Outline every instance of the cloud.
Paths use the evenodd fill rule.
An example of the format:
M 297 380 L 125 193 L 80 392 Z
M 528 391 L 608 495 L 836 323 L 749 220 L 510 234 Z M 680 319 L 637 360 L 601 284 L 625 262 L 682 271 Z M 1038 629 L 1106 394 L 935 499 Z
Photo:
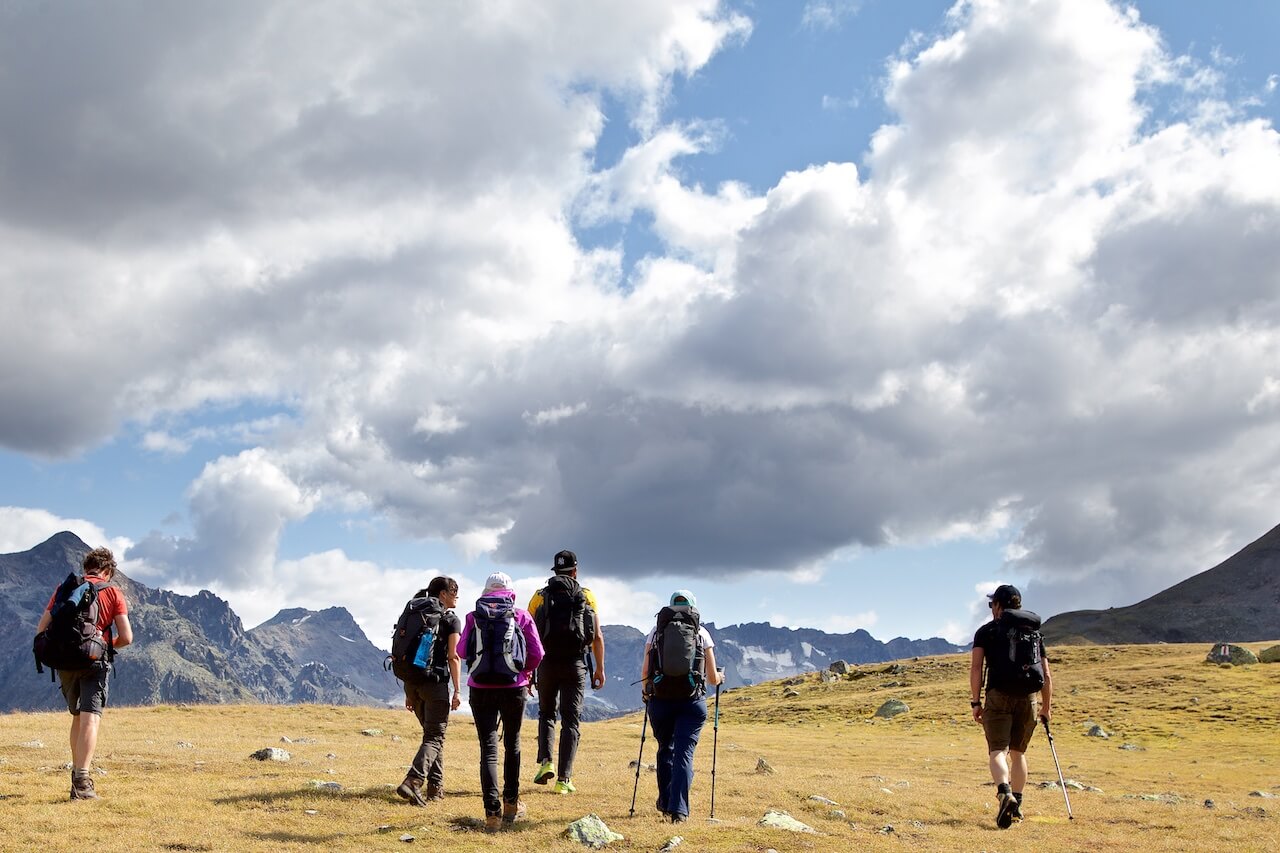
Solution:
M 112 549 L 125 572 L 129 573 L 128 564 L 121 559 L 132 543 L 126 538 L 109 536 L 98 524 L 82 519 L 73 519 L 60 517 L 45 510 L 3 505 L 0 509 L 0 553 L 15 553 L 25 551 L 45 541 L 56 533 L 67 531 L 72 532 L 91 547 L 105 546 Z
M 1171 55 L 1136 12 L 1103 1 L 958 3 L 939 36 L 910 41 L 887 67 L 883 98 L 891 115 L 862 159 L 800 167 L 760 194 L 732 181 L 704 188 L 681 173 L 682 160 L 715 154 L 722 129 L 710 122 L 663 123 L 674 80 L 696 74 L 750 31 L 744 18 L 711 3 L 550 4 L 540 16 L 505 16 L 482 4 L 438 4 L 414 12 L 249 3 L 135 16 L 91 12 L 70 21 L 34 4 L 0 38 L 0 74 L 32 84 L 0 91 L 0 106 L 17 130 L 0 141 L 0 271 L 1 445 L 34 455 L 70 455 L 140 423 L 161 451 L 193 442 L 164 423 L 221 402 L 287 407 L 289 421 L 238 455 L 213 460 L 190 487 L 190 536 L 148 536 L 132 552 L 176 578 L 216 577 L 232 590 L 273 575 L 280 532 L 319 507 L 379 515 L 407 538 L 437 538 L 511 564 L 536 564 L 565 543 L 611 557 L 599 570 L 618 582 L 667 570 L 712 577 L 813 566 L 838 549 L 1009 536 L 1008 566 L 1057 608 L 1137 595 L 1203 569 L 1274 525 L 1280 417 L 1271 390 L 1280 353 L 1280 135 L 1224 100 L 1221 74 Z M 651 221 L 655 247 L 622 282 L 617 249 L 584 249 L 575 228 L 628 222 Z M 595 167 L 606 95 L 619 97 L 639 140 L 606 170 Z M 1185 100 L 1153 122 L 1153 103 L 1174 90 Z

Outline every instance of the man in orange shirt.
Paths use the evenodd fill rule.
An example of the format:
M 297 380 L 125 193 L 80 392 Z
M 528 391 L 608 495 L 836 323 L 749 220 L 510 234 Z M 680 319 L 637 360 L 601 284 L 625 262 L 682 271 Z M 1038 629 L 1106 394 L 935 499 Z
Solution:
M 73 769 L 70 796 L 73 800 L 98 798 L 90 773 L 102 713 L 107 703 L 110 659 L 109 655 L 84 670 L 58 670 L 62 692 L 73 717 L 70 730 Z M 109 647 L 120 648 L 128 645 L 134 640 L 126 600 L 121 589 L 112 582 L 117 567 L 110 549 L 100 547 L 88 552 L 83 561 L 84 581 L 93 585 L 97 591 L 98 611 L 96 626 L 103 634 Z M 37 635 L 48 628 L 52 620 L 51 610 L 57 595 L 56 590 L 37 626 Z

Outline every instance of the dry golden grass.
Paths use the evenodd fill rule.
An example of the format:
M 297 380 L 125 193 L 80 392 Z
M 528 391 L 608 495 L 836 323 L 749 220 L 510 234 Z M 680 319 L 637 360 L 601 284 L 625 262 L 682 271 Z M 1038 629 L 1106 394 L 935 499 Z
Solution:
M 708 823 L 712 731 L 709 724 L 697 756 L 692 821 L 675 828 L 654 814 L 654 774 L 642 772 L 635 818 L 628 818 L 640 729 L 638 716 L 585 726 L 575 777 L 579 794 L 557 798 L 548 787 L 523 784 L 529 819 L 493 837 L 479 832 L 478 749 L 469 717 L 454 716 L 446 745 L 446 800 L 423 810 L 408 806 L 393 793 L 421 735 L 410 713 L 327 707 L 167 707 L 110 709 L 104 721 L 98 754 L 100 803 L 68 803 L 66 714 L 11 714 L 0 717 L 0 804 L 6 817 L 0 850 L 216 851 L 413 849 L 398 838 L 408 832 L 422 845 L 461 851 L 574 850 L 561 834 L 570 821 L 593 811 L 627 838 L 615 848 L 656 850 L 676 833 L 684 837 L 683 851 L 815 850 L 1275 851 L 1280 848 L 1280 800 L 1248 796 L 1254 790 L 1280 794 L 1280 664 L 1226 669 L 1201 663 L 1207 646 L 1069 647 L 1054 651 L 1056 686 L 1054 732 L 1065 775 L 1102 791 L 1071 793 L 1076 820 L 1067 823 L 1061 792 L 1034 787 L 1056 776 L 1042 731 L 1033 742 L 1024 824 L 997 831 L 981 732 L 967 714 L 967 656 L 920 659 L 896 675 L 879 665 L 858 667 L 864 677 L 826 685 L 813 675 L 792 686 L 800 696 L 783 698 L 784 685 L 773 683 L 722 695 L 715 824 Z M 756 825 L 767 808 L 785 809 L 821 833 L 801 836 Z M 283 746 L 294 755 L 288 765 L 253 762 L 248 753 L 265 746 Z M 870 717 L 887 698 L 903 698 L 913 710 L 889 722 Z M 536 724 L 525 721 L 523 779 L 534 771 Z M 1116 733 L 1109 741 L 1082 736 L 1088 720 Z M 310 787 L 312 780 L 339 782 L 344 791 L 329 795 Z M 777 770 L 772 776 L 755 772 L 760 756 Z M 1176 803 L 1140 799 L 1152 794 L 1175 794 Z M 281 744 L 280 737 L 316 739 L 314 744 Z M 812 794 L 835 800 L 838 808 L 808 800 Z M 655 746 L 650 734 L 644 760 L 652 762 Z M 379 738 L 360 735 L 365 728 L 382 728 Z M 45 742 L 42 749 L 21 746 L 32 739 Z

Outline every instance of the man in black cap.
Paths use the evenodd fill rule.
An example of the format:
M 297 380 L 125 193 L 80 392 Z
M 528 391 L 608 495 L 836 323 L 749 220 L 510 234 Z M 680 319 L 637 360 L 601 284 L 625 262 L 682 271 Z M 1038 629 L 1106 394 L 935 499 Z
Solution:
M 539 699 L 538 768 L 533 782 L 544 785 L 556 778 L 554 793 L 571 794 L 577 790 L 572 782 L 573 763 L 579 741 L 580 719 L 589 675 L 592 688 L 598 690 L 605 684 L 604 645 L 597 603 L 593 593 L 577 583 L 578 560 L 574 551 L 562 550 L 553 559 L 553 575 L 545 586 L 534 594 L 528 608 L 538 628 L 546 652 L 537 672 L 537 687 Z M 552 766 L 552 749 L 557 717 L 557 705 L 562 721 L 557 768 Z M 595 666 L 589 669 L 589 652 Z
M 1020 590 L 1006 583 L 987 596 L 993 619 L 979 628 L 973 639 L 970 680 L 972 718 L 983 726 L 988 748 L 990 773 L 997 786 L 998 806 L 996 821 L 999 828 L 1004 829 L 1022 820 L 1021 804 L 1027 776 L 1026 750 L 1036 725 L 1035 692 L 1040 694 L 1039 716 L 1048 721 L 1051 716 L 1051 676 L 1039 629 L 1041 619 L 1032 612 L 1023 610 Z M 985 705 L 980 699 L 984 663 L 987 672 Z

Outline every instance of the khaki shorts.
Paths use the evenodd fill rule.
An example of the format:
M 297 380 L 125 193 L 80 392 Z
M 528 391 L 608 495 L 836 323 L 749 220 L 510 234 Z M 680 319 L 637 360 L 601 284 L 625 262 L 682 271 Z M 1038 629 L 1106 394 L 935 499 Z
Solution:
M 71 715 L 78 715 L 83 712 L 101 715 L 107 703 L 109 666 L 100 662 L 87 669 L 70 671 L 58 671 L 61 689 Z
M 1018 695 L 996 690 L 988 690 L 981 720 L 990 753 L 1007 749 L 1018 752 L 1025 752 L 1035 730 L 1037 709 L 1036 694 Z

